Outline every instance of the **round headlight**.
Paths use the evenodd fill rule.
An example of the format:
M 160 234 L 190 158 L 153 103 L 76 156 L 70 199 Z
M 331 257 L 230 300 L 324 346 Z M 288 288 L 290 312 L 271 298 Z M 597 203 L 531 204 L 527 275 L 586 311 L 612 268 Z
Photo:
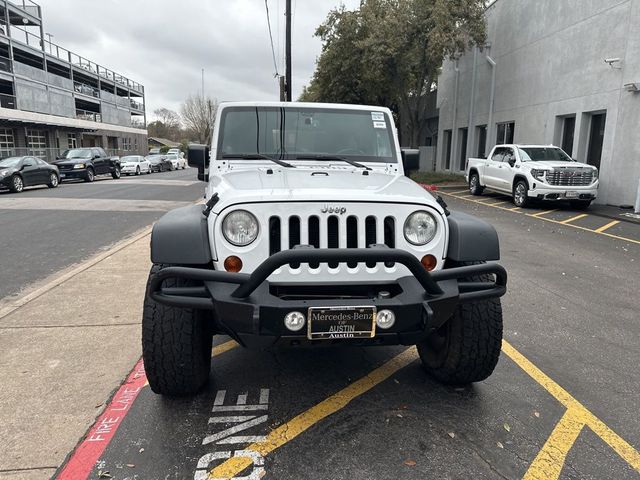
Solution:
M 424 245 L 430 242 L 435 237 L 437 229 L 437 222 L 434 216 L 428 212 L 424 211 L 417 211 L 408 216 L 404 224 L 404 235 L 406 240 L 413 245 Z
M 255 216 L 249 212 L 244 210 L 237 210 L 228 214 L 225 218 L 222 225 L 222 232 L 226 240 L 230 243 L 236 246 L 246 246 L 252 243 L 257 238 L 259 231 L 259 227 L 258 222 Z

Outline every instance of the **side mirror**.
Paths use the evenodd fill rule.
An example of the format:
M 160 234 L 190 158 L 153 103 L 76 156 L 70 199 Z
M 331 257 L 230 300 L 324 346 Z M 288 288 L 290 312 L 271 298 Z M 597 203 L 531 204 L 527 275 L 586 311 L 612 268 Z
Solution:
M 405 172 L 408 176 L 409 171 L 414 170 L 419 170 L 419 149 L 401 149 L 402 162 L 404 167 Z
M 100 155 L 94 155 L 93 159 L 99 159 L 100 157 Z
M 198 179 L 203 181 L 207 181 L 205 177 L 205 171 L 210 154 L 210 148 L 205 145 L 194 144 L 189 146 L 187 156 L 187 160 L 190 167 L 194 167 L 198 169 Z

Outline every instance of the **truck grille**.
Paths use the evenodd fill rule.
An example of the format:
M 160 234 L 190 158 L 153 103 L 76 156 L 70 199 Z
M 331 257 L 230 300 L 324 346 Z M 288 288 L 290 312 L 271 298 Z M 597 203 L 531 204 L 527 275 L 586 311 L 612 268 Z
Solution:
M 593 181 L 593 171 L 584 169 L 559 169 L 551 172 L 547 172 L 546 179 L 548 184 L 558 186 L 589 186 Z
M 285 217 L 273 216 L 269 217 L 269 251 L 271 255 L 286 249 L 291 249 L 300 245 L 308 245 L 318 248 L 367 248 L 376 244 L 384 244 L 391 248 L 395 247 L 396 230 L 394 217 L 389 216 L 379 218 L 372 215 L 363 218 L 352 215 L 345 217 L 334 215 L 322 219 L 314 215 L 306 218 L 295 216 Z M 338 263 L 329 263 L 329 268 L 338 268 Z M 357 263 L 348 263 L 348 267 L 355 268 Z M 310 264 L 310 268 L 318 268 L 317 264 Z M 375 264 L 366 263 L 368 267 L 373 268 Z M 291 268 L 299 268 L 299 265 L 292 264 Z M 391 262 L 388 266 L 393 266 Z

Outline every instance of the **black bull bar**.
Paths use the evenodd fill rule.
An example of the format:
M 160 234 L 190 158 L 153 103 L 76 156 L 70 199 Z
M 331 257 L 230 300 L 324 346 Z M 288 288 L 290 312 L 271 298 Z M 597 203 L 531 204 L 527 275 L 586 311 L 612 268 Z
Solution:
M 176 307 L 214 310 L 214 305 L 210 294 L 206 287 L 162 287 L 162 282 L 169 278 L 179 278 L 204 282 L 215 282 L 239 285 L 229 296 L 236 299 L 247 299 L 277 269 L 288 264 L 367 262 L 376 263 L 392 262 L 402 264 L 408 269 L 430 299 L 436 299 L 445 293 L 438 283 L 450 280 L 458 280 L 458 301 L 462 303 L 479 301 L 503 296 L 506 292 L 507 272 L 501 265 L 494 263 L 481 264 L 458 267 L 432 272 L 427 272 L 419 260 L 407 251 L 376 246 L 371 248 L 361 249 L 318 249 L 311 247 L 300 247 L 279 252 L 269 257 L 250 274 L 217 271 L 206 268 L 180 267 L 168 267 L 161 270 L 151 277 L 148 288 L 148 295 L 154 300 L 162 304 Z M 485 274 L 495 275 L 495 281 L 472 282 L 464 279 Z

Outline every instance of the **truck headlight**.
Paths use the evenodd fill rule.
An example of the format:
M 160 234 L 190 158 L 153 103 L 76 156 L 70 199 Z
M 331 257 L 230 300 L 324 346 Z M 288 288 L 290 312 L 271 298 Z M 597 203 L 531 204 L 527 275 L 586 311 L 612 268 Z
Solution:
M 225 218 L 222 224 L 222 232 L 226 240 L 230 243 L 236 246 L 246 246 L 252 243 L 257 238 L 259 231 L 259 225 L 255 216 L 249 212 L 244 210 L 237 210 L 228 214 Z
M 416 211 L 410 215 L 406 220 L 403 228 L 405 239 L 410 243 L 414 245 L 425 245 L 431 241 L 435 237 L 437 229 L 437 222 L 434 216 L 430 213 L 426 211 Z
M 532 169 L 530 173 L 536 179 L 543 182 L 545 181 L 544 176 L 547 171 L 547 170 L 536 169 Z
M 78 163 L 73 166 L 74 169 L 81 169 L 85 168 L 86 165 L 83 163 Z
M 599 176 L 599 170 L 596 168 L 594 168 L 593 173 L 593 181 L 598 180 Z

